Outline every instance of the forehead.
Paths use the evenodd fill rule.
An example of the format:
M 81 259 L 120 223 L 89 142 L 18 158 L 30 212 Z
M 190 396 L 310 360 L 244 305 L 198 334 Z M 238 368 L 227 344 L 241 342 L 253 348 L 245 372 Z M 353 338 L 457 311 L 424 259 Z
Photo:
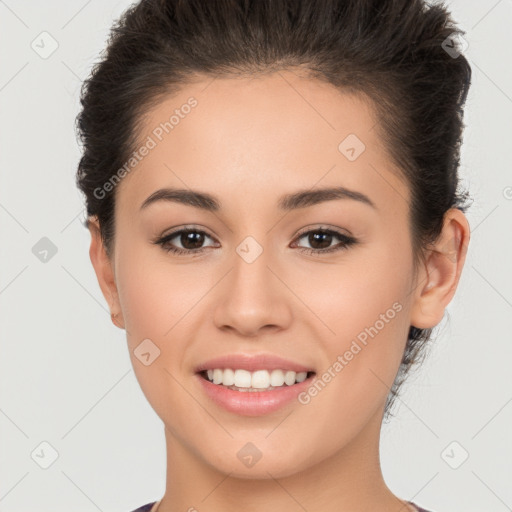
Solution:
M 156 189 L 166 186 L 213 191 L 220 197 L 236 197 L 242 190 L 251 191 L 251 197 L 271 197 L 298 189 L 341 185 L 373 195 L 376 203 L 391 202 L 397 205 L 397 194 L 406 200 L 408 192 L 378 136 L 376 117 L 370 103 L 364 96 L 345 93 L 326 83 L 298 76 L 289 70 L 266 76 L 243 78 L 205 78 L 184 86 L 179 92 L 164 99 L 147 111 L 140 125 L 138 150 L 144 145 L 151 147 L 123 179 L 117 190 L 121 204 L 138 207 Z

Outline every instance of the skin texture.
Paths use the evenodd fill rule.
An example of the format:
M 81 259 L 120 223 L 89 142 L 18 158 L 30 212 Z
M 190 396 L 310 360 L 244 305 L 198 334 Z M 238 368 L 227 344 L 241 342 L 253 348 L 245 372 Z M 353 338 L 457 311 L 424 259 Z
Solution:
M 410 324 L 423 328 L 437 326 L 456 290 L 469 241 L 469 226 L 464 214 L 455 208 L 446 213 L 443 233 L 415 275 L 409 226 L 409 192 L 378 137 L 374 113 L 362 97 L 342 93 L 330 85 L 285 71 L 257 78 L 202 78 L 152 108 L 144 119 L 140 142 L 192 96 L 199 102 L 117 186 L 115 250 L 110 260 L 105 253 L 95 220 L 91 225 L 90 255 L 102 292 L 117 317 L 117 325 L 126 330 L 132 365 L 144 394 L 165 425 L 167 456 L 167 487 L 158 512 L 206 508 L 212 512 L 245 510 L 270 512 L 286 510 L 331 511 L 406 511 L 408 506 L 385 485 L 379 462 L 379 436 L 386 397 L 398 370 Z M 213 357 L 233 353 L 257 354 L 267 351 L 316 369 L 317 377 L 330 368 L 363 329 L 372 325 L 397 302 L 402 307 L 307 406 L 295 401 L 273 413 L 252 418 L 228 412 L 211 402 L 195 377 L 193 367 Z M 368 195 L 378 209 L 350 199 L 334 200 L 285 213 L 276 207 L 279 196 L 299 190 L 341 185 Z M 215 194 L 223 206 L 216 213 L 162 200 L 141 211 L 140 206 L 152 192 L 167 185 Z M 159 237 L 192 224 L 209 235 L 204 240 L 205 251 L 199 255 L 173 255 L 152 242 Z M 357 244 L 318 257 L 300 252 L 300 247 L 323 247 L 297 234 L 303 230 L 318 230 L 322 225 L 356 238 Z M 348 134 L 356 134 L 367 148 L 352 162 L 337 147 Z M 264 252 L 249 265 L 235 250 L 248 235 L 262 246 Z M 147 337 L 160 349 L 160 356 L 146 367 L 133 352 Z M 250 468 L 241 463 L 236 453 L 249 441 L 263 454 L 260 460 Z M 173 239 L 174 246 L 182 247 L 179 236 Z M 335 236 L 329 246 L 340 244 Z

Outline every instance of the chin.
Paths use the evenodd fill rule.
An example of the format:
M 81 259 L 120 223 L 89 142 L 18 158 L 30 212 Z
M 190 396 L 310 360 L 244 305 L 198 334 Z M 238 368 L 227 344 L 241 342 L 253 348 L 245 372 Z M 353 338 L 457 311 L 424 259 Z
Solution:
M 305 460 L 299 460 L 290 453 L 290 457 L 284 460 L 274 453 L 270 456 L 266 456 L 263 452 L 260 459 L 255 462 L 248 461 L 246 466 L 243 461 L 243 454 L 240 458 L 236 454 L 228 459 L 224 456 L 222 460 L 206 460 L 207 463 L 217 471 L 224 474 L 229 474 L 231 478 L 258 480 L 266 480 L 274 478 L 283 478 L 291 476 L 306 469 L 312 461 L 309 457 L 309 462 Z

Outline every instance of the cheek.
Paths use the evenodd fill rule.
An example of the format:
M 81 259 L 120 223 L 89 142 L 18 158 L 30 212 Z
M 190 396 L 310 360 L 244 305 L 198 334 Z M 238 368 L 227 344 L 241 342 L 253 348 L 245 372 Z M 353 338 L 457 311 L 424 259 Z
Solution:
M 340 269 L 338 278 L 331 276 L 330 287 L 330 300 L 317 303 L 319 314 L 336 334 L 332 336 L 324 336 L 324 349 L 329 358 L 325 369 L 335 376 L 335 383 L 331 388 L 342 411 L 360 412 L 362 417 L 380 405 L 388 394 L 399 368 L 409 329 L 409 287 L 412 262 L 408 257 L 407 249 L 399 251 L 389 246 L 382 246 L 382 250 L 374 252 L 366 258 L 362 258 L 347 269 Z
M 193 328 L 190 322 L 194 319 L 193 308 L 205 292 L 198 276 L 192 272 L 192 266 L 180 265 L 172 265 L 165 261 L 165 252 L 162 258 L 154 248 L 148 247 L 122 252 L 117 265 L 118 291 L 125 324 L 129 353 L 135 375 L 146 398 L 156 412 L 170 424 L 177 425 L 186 421 L 182 415 L 174 415 L 174 411 L 181 411 L 188 399 L 180 384 L 182 380 L 182 365 L 186 355 L 187 343 Z
M 126 328 L 132 341 L 136 342 L 138 338 L 154 338 L 163 342 L 173 337 L 174 333 L 182 324 L 180 320 L 199 298 L 201 291 L 201 280 L 192 269 L 192 265 L 171 264 L 169 258 L 163 250 L 152 245 L 148 242 L 141 242 L 138 247 L 132 246 L 129 250 L 119 251 L 121 255 L 116 264 L 116 272 L 118 280 L 118 290 Z
M 377 323 L 377 328 L 385 338 L 390 331 L 402 332 L 399 325 L 406 320 L 404 314 L 399 311 L 405 311 L 412 263 L 408 256 L 407 247 L 402 251 L 395 249 L 401 241 L 373 243 L 365 247 L 360 247 L 333 264 L 308 263 L 301 269 L 287 270 L 285 276 L 293 285 L 293 289 L 310 311 L 308 317 L 316 317 L 323 323 L 325 328 L 321 337 L 325 340 L 332 339 L 335 346 L 337 340 L 349 340 L 356 337 L 361 333 L 363 338 L 365 329 Z
M 140 243 L 141 247 L 134 247 L 129 251 L 125 250 L 117 263 L 118 290 L 127 336 L 127 340 L 133 367 L 143 391 L 156 410 L 161 410 L 159 403 L 168 394 L 164 407 L 168 406 L 168 398 L 172 402 L 178 399 L 182 392 L 180 386 L 173 378 L 180 380 L 180 376 L 191 370 L 187 365 L 187 355 L 198 327 L 198 321 L 204 321 L 201 310 L 205 303 L 204 299 L 215 284 L 217 277 L 207 265 L 202 265 L 170 262 L 170 257 L 160 248 Z M 147 352 L 158 354 L 151 365 L 145 366 L 138 357 L 142 352 Z

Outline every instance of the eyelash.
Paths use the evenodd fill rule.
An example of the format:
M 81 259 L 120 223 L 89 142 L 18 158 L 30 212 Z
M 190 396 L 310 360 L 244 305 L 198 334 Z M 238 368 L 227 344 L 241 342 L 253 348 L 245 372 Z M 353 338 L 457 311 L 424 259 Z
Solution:
M 299 240 L 305 236 L 314 233 L 320 233 L 334 236 L 340 239 L 342 243 L 326 249 L 313 249 L 305 247 L 298 247 L 299 250 L 307 254 L 321 256 L 327 253 L 331 253 L 343 250 L 357 243 L 356 239 L 331 229 L 325 228 L 317 228 L 312 230 L 306 231 L 299 234 L 295 240 Z M 165 236 L 160 238 L 153 242 L 154 243 L 161 246 L 167 253 L 172 253 L 178 255 L 189 255 L 202 253 L 208 247 L 187 250 L 171 246 L 167 244 L 178 235 L 184 234 L 195 233 L 203 234 L 211 238 L 207 233 L 199 229 L 191 228 L 186 228 L 175 231 Z

